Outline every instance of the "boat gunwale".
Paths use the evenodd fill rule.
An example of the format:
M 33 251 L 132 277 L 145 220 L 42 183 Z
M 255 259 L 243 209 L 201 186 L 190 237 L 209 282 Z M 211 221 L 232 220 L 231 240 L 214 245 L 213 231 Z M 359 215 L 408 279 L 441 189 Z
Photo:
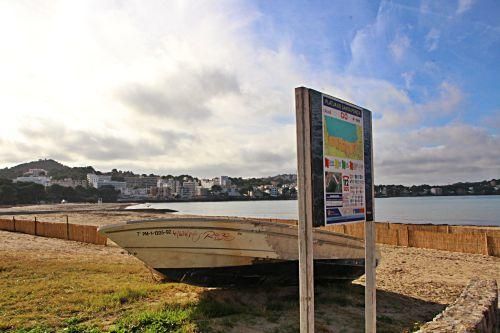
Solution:
M 226 223 L 248 223 L 266 226 L 290 229 L 298 229 L 298 225 L 279 222 L 262 221 L 249 218 L 227 217 L 205 217 L 199 216 L 201 217 L 161 218 L 155 219 L 133 220 L 100 226 L 98 229 L 99 232 L 110 233 L 127 230 L 137 230 L 129 228 L 118 230 L 105 230 L 110 229 L 129 226 L 135 224 L 143 223 L 168 222 L 196 222 L 205 223 L 209 222 Z M 315 234 L 332 235 L 364 243 L 364 239 L 324 229 L 314 228 L 313 230 Z M 212 229 L 231 230 L 237 230 L 237 228 L 212 227 Z M 185 226 L 176 226 L 168 228 L 190 228 Z M 159 227 L 149 227 L 147 228 L 140 228 L 143 229 L 155 229 Z M 258 232 L 251 230 L 247 230 L 253 232 Z M 200 229 L 204 227 L 196 227 Z

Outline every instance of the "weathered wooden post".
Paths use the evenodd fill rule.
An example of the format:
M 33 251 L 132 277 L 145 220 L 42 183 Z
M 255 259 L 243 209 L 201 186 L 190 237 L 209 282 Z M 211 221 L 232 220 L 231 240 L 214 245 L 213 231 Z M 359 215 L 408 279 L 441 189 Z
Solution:
M 370 111 L 350 103 L 305 87 L 300 87 L 295 90 L 296 104 L 299 207 L 299 266 L 300 298 L 300 332 L 314 332 L 314 281 L 313 228 L 332 224 L 365 221 L 365 235 L 366 307 L 366 332 L 375 332 L 375 271 L 376 263 L 375 240 L 375 227 L 373 221 L 373 170 L 372 163 L 373 157 L 371 115 Z
M 37 218 L 35 215 L 34 220 L 34 235 L 37 235 Z
M 12 218 L 13 226 L 13 231 L 16 232 L 16 223 L 14 215 Z
M 298 176 L 299 229 L 298 227 L 299 268 L 300 318 L 300 332 L 305 333 L 314 333 L 314 283 L 313 260 L 313 237 L 312 233 L 313 221 L 312 209 L 311 166 L 311 138 L 309 98 L 309 93 L 306 88 L 297 88 L 295 92 L 296 102 L 297 132 Z
M 69 240 L 69 219 L 68 215 L 64 216 L 66 217 L 66 239 Z
M 484 237 L 484 246 L 485 244 L 484 253 L 487 256 L 491 255 L 490 254 L 488 240 L 488 236 L 486 232 L 483 233 Z

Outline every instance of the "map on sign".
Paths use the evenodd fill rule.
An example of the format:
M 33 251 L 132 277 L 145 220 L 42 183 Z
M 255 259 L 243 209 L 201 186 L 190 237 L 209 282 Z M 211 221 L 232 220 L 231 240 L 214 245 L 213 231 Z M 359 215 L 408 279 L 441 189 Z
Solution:
M 323 95 L 322 111 L 323 123 L 323 141 L 325 220 L 326 224 L 360 221 L 365 220 L 365 178 L 363 128 L 363 112 L 361 108 L 329 96 Z

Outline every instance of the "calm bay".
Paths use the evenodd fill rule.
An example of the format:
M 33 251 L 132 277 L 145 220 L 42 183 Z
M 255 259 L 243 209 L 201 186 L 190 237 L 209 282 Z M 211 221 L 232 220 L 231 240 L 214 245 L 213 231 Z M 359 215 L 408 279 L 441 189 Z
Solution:
M 452 196 L 418 197 L 375 198 L 375 211 L 376 221 L 384 222 L 445 224 L 462 225 L 500 226 L 500 196 Z M 297 200 L 270 200 L 268 201 L 236 201 L 214 202 L 176 202 L 141 204 L 129 208 L 140 208 L 173 209 L 182 214 L 189 214 L 213 216 L 232 216 L 289 219 L 298 219 Z

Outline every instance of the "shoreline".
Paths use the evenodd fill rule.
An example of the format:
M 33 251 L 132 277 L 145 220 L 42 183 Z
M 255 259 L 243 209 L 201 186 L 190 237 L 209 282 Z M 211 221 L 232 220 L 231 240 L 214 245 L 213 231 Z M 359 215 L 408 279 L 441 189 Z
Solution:
M 128 203 L 104 203 L 100 204 L 94 203 L 77 203 L 28 205 L 0 206 L 0 216 L 20 216 L 24 215 L 29 216 L 37 215 L 44 216 L 52 214 L 100 213 L 111 212 L 121 213 L 134 212 L 156 215 L 162 217 L 169 213 L 179 213 L 183 215 L 218 216 L 251 218 L 258 219 L 271 219 L 297 221 L 297 218 L 292 218 L 276 216 L 257 216 L 235 215 L 214 215 L 210 214 L 185 212 L 170 208 L 143 208 L 131 209 L 127 207 L 143 204 L 136 202 Z M 500 228 L 500 220 L 494 224 L 481 224 L 472 222 L 467 224 L 461 223 L 449 223 L 438 221 L 430 221 L 426 220 L 416 221 L 397 221 L 386 219 L 377 219 L 377 223 L 385 223 L 411 225 L 452 226 L 474 228 Z M 289 200 L 268 200 L 271 201 L 291 201 Z M 254 200 L 262 202 L 267 200 Z M 152 205 L 157 203 L 150 202 Z

